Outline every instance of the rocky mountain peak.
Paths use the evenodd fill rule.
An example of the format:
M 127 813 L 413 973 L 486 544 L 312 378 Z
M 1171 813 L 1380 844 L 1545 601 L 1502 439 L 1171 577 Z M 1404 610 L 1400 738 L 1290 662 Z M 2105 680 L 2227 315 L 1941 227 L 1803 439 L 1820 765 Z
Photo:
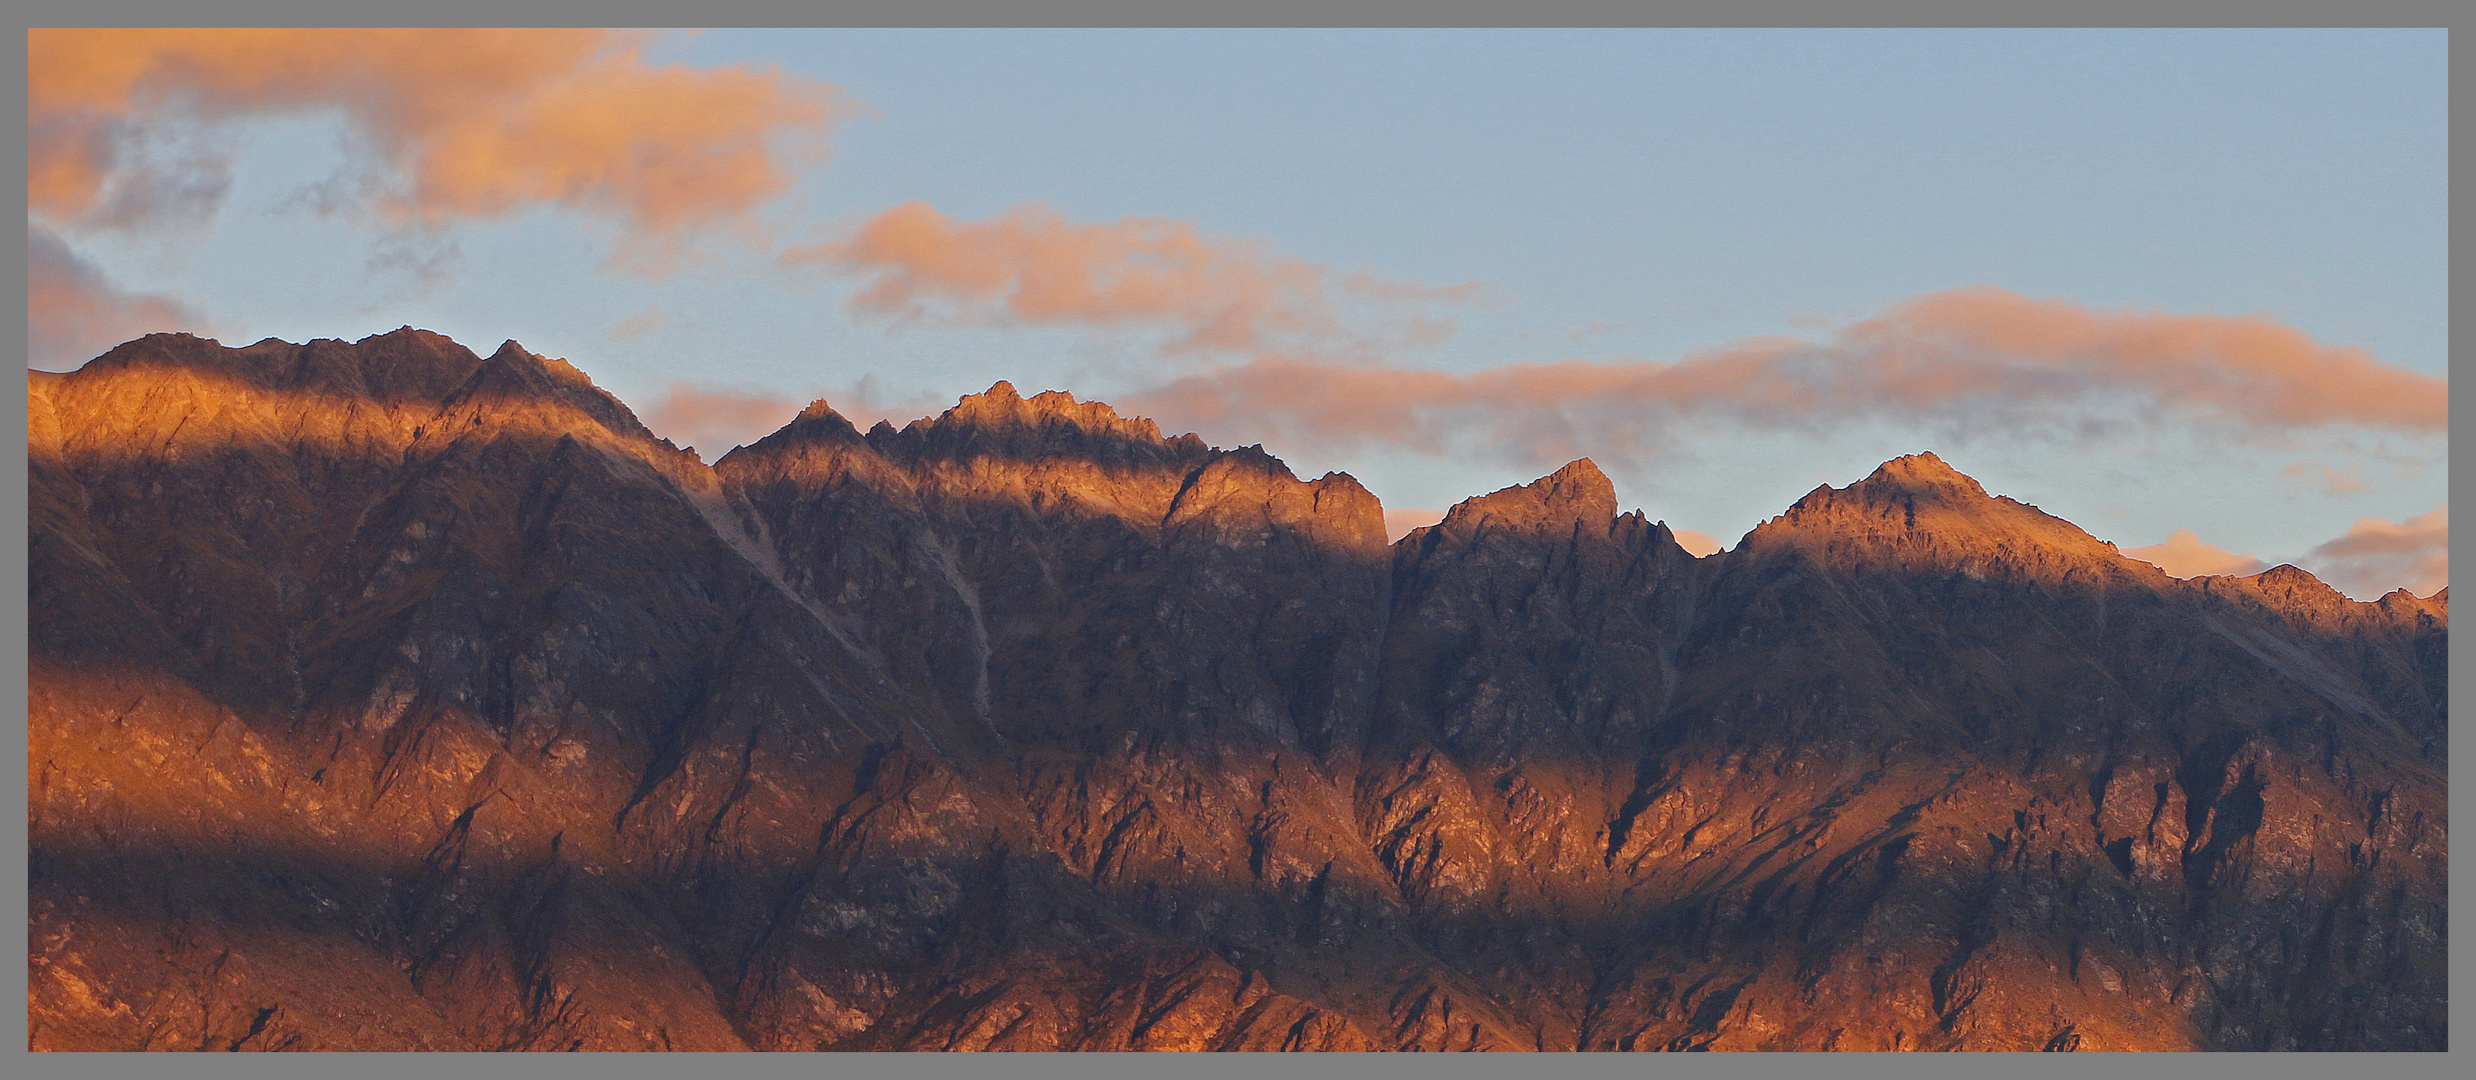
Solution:
M 1907 495 L 1945 493 L 1968 498 L 1987 498 L 1987 492 L 1977 481 L 1954 468 L 1929 450 L 1892 459 L 1885 462 L 1851 489 L 1873 495 L 1896 493 Z
M 334 341 L 334 352 L 348 355 L 357 371 L 361 391 L 382 399 L 412 399 L 435 402 L 445 398 L 480 366 L 482 358 L 443 335 L 406 326 L 347 345 Z
M 1780 516 L 1757 526 L 1740 546 L 1747 551 L 1799 549 L 1846 568 L 1950 571 L 2048 581 L 2083 571 L 2111 576 L 2155 574 L 2153 569 L 2122 557 L 2112 545 L 2034 506 L 1988 493 L 1981 484 L 1928 451 L 1887 461 L 1862 480 L 1843 488 L 1817 487 Z
M 746 457 L 751 454 L 763 455 L 818 441 L 839 445 L 858 442 L 862 439 L 855 426 L 830 405 L 827 399 L 819 398 L 808 404 L 787 424 L 762 438 L 741 446 L 717 461 Z M 890 436 L 893 430 L 881 420 L 877 427 Z
M 176 368 L 202 375 L 218 376 L 261 389 L 315 393 L 332 397 L 402 403 L 438 404 L 471 376 L 483 361 L 479 356 L 445 336 L 407 326 L 352 342 L 324 337 L 297 344 L 270 337 L 240 348 L 227 348 L 214 339 L 181 334 L 158 334 L 126 344 L 80 370 L 82 374 L 98 375 L 151 367 Z
M 156 333 L 122 343 L 69 374 L 92 377 L 131 368 L 160 364 L 189 367 L 204 350 L 224 348 L 218 340 L 183 333 Z M 277 340 L 270 338 L 259 345 Z
M 2263 586 L 2287 589 L 2304 589 L 2315 593 L 2328 592 L 2337 596 L 2336 592 L 2309 572 L 2290 564 L 2281 564 L 2254 576 L 2255 580 Z
M 1536 481 L 1464 500 L 1450 510 L 1440 528 L 1451 530 L 1476 528 L 1491 524 L 1508 528 L 1545 531 L 1567 531 L 1577 524 L 1606 525 L 1614 520 L 1618 508 L 1612 483 L 1590 458 L 1581 458 Z
M 1076 461 L 1112 471 L 1170 468 L 1181 472 L 1200 463 L 1211 451 L 1191 435 L 1167 441 L 1151 419 L 1122 416 L 1103 402 L 1077 402 L 1071 394 L 1049 390 L 1024 399 L 1010 382 L 1000 380 L 984 393 L 966 396 L 936 418 L 915 421 L 890 438 L 870 440 L 881 451 L 916 461 L 1001 459 L 1027 463 Z
M 2306 613 L 2327 615 L 2353 608 L 2357 603 L 2309 572 L 2290 564 L 2282 564 L 2244 580 L 2280 608 L 2294 614 Z
M 1268 536 L 1273 529 L 1293 531 L 1326 547 L 1378 558 L 1385 549 L 1381 502 L 1347 473 L 1328 473 L 1313 481 L 1301 481 L 1286 464 L 1257 444 L 1220 453 L 1187 478 L 1170 510 L 1166 524 L 1175 529 L 1208 520 L 1220 534 Z
M 566 361 L 534 353 L 510 338 L 476 368 L 471 378 L 457 390 L 457 397 L 467 405 L 491 400 L 495 409 L 535 414 L 533 422 L 556 426 L 555 414 L 565 408 L 581 412 L 610 433 L 651 444 L 658 439 L 621 401 L 592 382 L 589 376 Z
M 967 426 L 988 429 L 1065 427 L 1084 432 L 1158 441 L 1161 437 L 1157 425 L 1149 419 L 1121 417 L 1112 407 L 1100 402 L 1079 402 L 1068 392 L 1047 390 L 1025 399 L 1010 382 L 1001 379 L 984 393 L 966 396 L 938 419 L 941 425 Z
M 1603 513 L 1612 518 L 1615 512 L 1615 497 L 1612 483 L 1590 458 L 1577 459 L 1529 486 L 1533 490 L 1538 491 L 1549 505 L 1574 505 L 1586 510 L 1605 506 Z

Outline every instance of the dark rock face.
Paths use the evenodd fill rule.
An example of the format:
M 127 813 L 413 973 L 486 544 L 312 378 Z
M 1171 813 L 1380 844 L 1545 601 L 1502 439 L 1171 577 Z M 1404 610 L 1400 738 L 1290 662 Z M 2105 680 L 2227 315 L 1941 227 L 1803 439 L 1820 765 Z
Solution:
M 1345 474 L 1305 482 L 1256 447 L 1225 452 L 1053 391 L 1025 399 L 1004 383 L 933 419 L 861 433 L 823 405 L 711 467 L 657 439 L 574 369 L 509 344 L 487 358 L 413 329 L 348 344 L 141 339 L 66 375 L 31 374 L 31 1040 L 37 1049 L 2441 1049 L 2444 1045 L 2446 595 L 2353 603 L 2298 570 L 2179 582 L 1922 454 L 1806 498 L 1727 553 L 1695 560 L 1659 525 L 1626 513 L 1590 462 L 1478 499 L 1388 548 L 1378 501 Z

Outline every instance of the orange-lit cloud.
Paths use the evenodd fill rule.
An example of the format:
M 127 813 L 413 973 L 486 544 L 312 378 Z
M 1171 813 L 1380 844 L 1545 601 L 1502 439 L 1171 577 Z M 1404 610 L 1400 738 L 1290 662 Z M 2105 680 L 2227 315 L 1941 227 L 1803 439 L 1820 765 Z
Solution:
M 823 265 L 868 278 L 850 305 L 865 314 L 983 326 L 1062 325 L 1167 329 L 1169 354 L 1212 352 L 1256 355 L 1276 350 L 1361 363 L 1400 348 L 1431 342 L 1450 332 L 1449 321 L 1412 315 L 1371 333 L 1350 319 L 1355 304 L 1404 306 L 1464 302 L 1481 292 L 1477 283 L 1440 287 L 1387 281 L 1362 272 L 1342 274 L 1252 240 L 1206 235 L 1190 222 L 1138 217 L 1103 223 L 1076 223 L 1045 207 L 1018 207 L 980 222 L 954 220 L 917 201 L 890 208 L 843 237 L 785 252 L 785 265 Z
M 2270 569 L 2268 564 L 2251 554 L 2237 554 L 2201 541 L 2192 529 L 2178 529 L 2163 543 L 2122 550 L 2126 557 L 2154 564 L 2171 576 L 2182 578 L 2223 575 L 2248 576 Z
M 1647 456 L 1671 439 L 1665 427 L 1681 419 L 1714 418 L 1755 426 L 1807 428 L 1875 418 L 1939 428 L 1952 432 L 2095 431 L 2136 419 L 2195 418 L 2269 432 L 2319 425 L 2356 425 L 2439 435 L 2447 426 L 2447 381 L 2382 364 L 2362 349 L 2326 346 L 2265 318 L 2107 311 L 1980 286 L 1917 297 L 1821 338 L 1763 337 L 1699 352 L 1674 363 L 1573 361 L 1511 365 L 1467 374 L 1368 367 L 1272 358 L 1190 376 L 1153 391 L 1136 402 L 1149 413 L 1205 431 L 1324 445 L 1389 444 L 1433 452 L 1463 447 L 1536 466 L 1587 454 Z
M 1980 287 L 1930 294 L 1896 305 L 1882 316 L 1844 331 L 1841 339 L 1870 360 L 1878 373 L 1914 400 L 1977 394 L 2014 399 L 2069 400 L 2097 387 L 2130 389 L 2162 403 L 2199 407 L 2250 423 L 2280 426 L 2340 422 L 2439 432 L 2448 426 L 2446 381 L 2385 365 L 2361 348 L 2323 346 L 2302 332 L 2260 316 L 2240 317 L 2092 310 L 2062 299 L 2034 299 L 2004 290 Z
M 2308 485 L 2325 495 L 2342 496 L 2361 494 L 2371 490 L 2370 484 L 2365 481 L 2353 466 L 2342 469 L 2317 462 L 2300 461 L 2289 464 L 2282 472 L 2282 476 L 2292 482 Z
M 1429 286 L 1414 282 L 1396 282 L 1361 271 L 1355 271 L 1338 277 L 1337 285 L 1344 293 L 1391 301 L 1428 301 L 1458 303 L 1473 302 L 1486 296 L 1488 291 L 1483 283 L 1474 281 L 1445 286 Z
M 122 224 L 161 211 L 168 200 L 217 190 L 219 163 L 204 157 L 166 163 L 149 155 L 149 147 L 186 126 L 248 117 L 338 113 L 369 160 L 357 200 L 398 225 L 432 226 L 553 204 L 617 218 L 641 253 L 675 246 L 689 230 L 732 222 L 788 189 L 802 168 L 824 156 L 827 134 L 852 108 L 834 87 L 764 68 L 657 65 L 646 60 L 647 32 L 570 29 L 37 29 L 29 33 L 29 207 L 59 223 Z
M 2396 588 L 2405 587 L 2418 596 L 2429 596 L 2448 584 L 2448 525 L 2446 503 L 2429 512 L 2396 522 L 2373 518 L 2360 519 L 2343 536 L 2317 546 L 2301 562 L 2316 575 L 2351 596 L 2367 601 Z
M 1674 536 L 1680 547 L 1696 557 L 1708 556 L 1721 550 L 1722 544 L 1715 538 L 1707 534 L 1692 530 L 1680 529 L 1673 529 Z
M 1446 511 L 1414 508 L 1389 509 L 1384 510 L 1384 526 L 1389 541 L 1397 541 L 1416 529 L 1434 525 L 1442 521 Z
M 69 370 L 123 342 L 153 332 L 203 332 L 207 329 L 200 314 L 165 297 L 129 295 L 118 290 L 96 269 L 77 257 L 56 234 L 30 223 L 27 248 L 29 366 L 49 370 Z
M 694 447 L 707 462 L 717 460 L 733 447 L 756 441 L 792 420 L 807 402 L 773 395 L 704 389 L 688 381 L 672 382 L 641 418 L 649 429 L 683 447 Z

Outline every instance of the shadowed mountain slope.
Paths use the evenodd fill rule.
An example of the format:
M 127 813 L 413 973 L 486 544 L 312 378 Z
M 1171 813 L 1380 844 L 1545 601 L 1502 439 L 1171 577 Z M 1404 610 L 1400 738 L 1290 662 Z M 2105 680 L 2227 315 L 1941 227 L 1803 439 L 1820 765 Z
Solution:
M 1224 451 L 1054 391 L 1025 398 L 1004 382 L 936 417 L 861 433 L 823 403 L 710 467 L 656 437 L 574 368 L 508 344 L 486 358 L 411 328 L 353 343 L 143 338 L 67 374 L 30 373 L 30 1020 L 36 1049 L 2029 1049 L 2442 1049 L 2444 1037 L 2447 594 L 2354 603 L 2299 570 L 2179 581 L 1922 453 L 1806 497 L 1723 554 L 1697 559 L 1616 497 L 1590 461 L 1478 498 L 1388 547 L 1379 501 L 1344 473 L 1304 481 L 1258 446 Z

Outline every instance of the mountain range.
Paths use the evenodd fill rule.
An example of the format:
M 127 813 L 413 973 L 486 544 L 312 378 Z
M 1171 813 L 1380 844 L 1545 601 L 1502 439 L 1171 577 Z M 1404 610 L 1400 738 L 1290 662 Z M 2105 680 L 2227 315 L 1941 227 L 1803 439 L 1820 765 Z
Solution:
M 351 343 L 141 338 L 65 374 L 30 372 L 30 1044 L 42 1050 L 2438 1050 L 2446 1047 L 2446 593 L 2354 602 L 2298 569 L 2179 580 L 1922 452 L 1804 497 L 1721 553 L 1695 558 L 1587 462 L 1455 505 L 1442 521 L 1388 544 L 1380 501 L 1345 473 L 1304 480 L 1259 447 L 1224 450 L 1066 394 L 996 386 L 933 418 L 861 431 L 823 403 L 711 465 L 659 438 L 575 368 L 509 343 L 487 357 L 410 327 Z

